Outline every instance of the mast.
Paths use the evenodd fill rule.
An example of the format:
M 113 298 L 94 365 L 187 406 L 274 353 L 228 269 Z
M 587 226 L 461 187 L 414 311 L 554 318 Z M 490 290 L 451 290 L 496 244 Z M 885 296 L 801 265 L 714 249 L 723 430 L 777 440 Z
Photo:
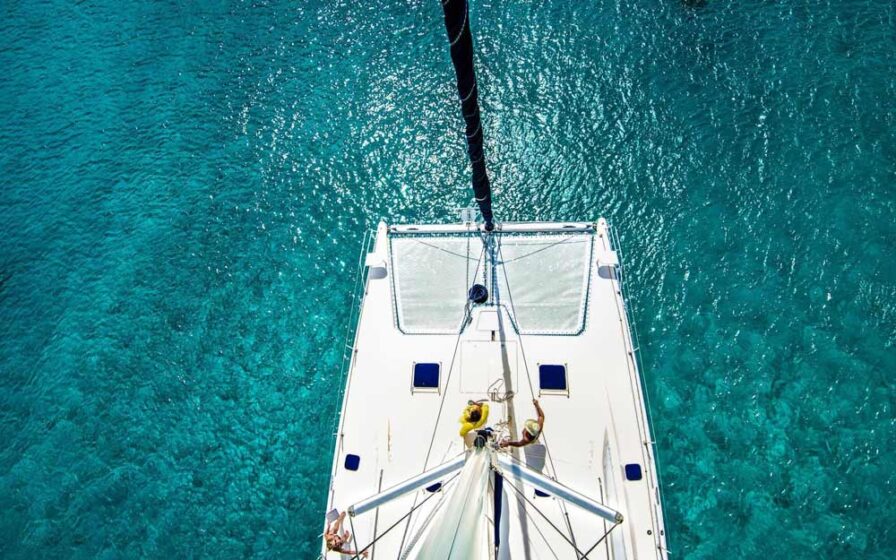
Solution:
M 465 122 L 468 153 L 472 168 L 472 183 L 474 194 L 484 220 L 486 230 L 490 231 L 494 228 L 492 208 L 490 183 L 486 169 L 483 142 L 483 137 L 478 100 L 478 91 L 473 62 L 473 45 L 469 22 L 467 0 L 441 0 L 443 9 L 447 34 L 450 46 L 450 54 L 456 75 L 458 92 L 461 102 L 462 114 Z

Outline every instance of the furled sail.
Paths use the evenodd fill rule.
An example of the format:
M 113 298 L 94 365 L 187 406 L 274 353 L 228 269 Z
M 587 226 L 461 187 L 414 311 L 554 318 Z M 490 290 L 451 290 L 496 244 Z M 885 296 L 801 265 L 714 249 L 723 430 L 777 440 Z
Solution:
M 456 73 L 458 93 L 460 97 L 463 117 L 465 121 L 468 153 L 472 167 L 472 183 L 475 196 L 488 231 L 493 228 L 493 219 L 490 183 L 486 169 L 483 142 L 483 136 L 478 99 L 478 91 L 473 62 L 473 45 L 469 22 L 467 0 L 442 0 L 446 29 L 449 41 L 451 58 Z
M 407 557 L 412 560 L 438 559 L 453 560 L 485 560 L 489 558 L 491 536 L 488 523 L 490 459 L 491 449 L 480 448 L 472 451 L 457 481 L 447 492 L 446 501 L 427 525 L 421 537 L 416 541 Z

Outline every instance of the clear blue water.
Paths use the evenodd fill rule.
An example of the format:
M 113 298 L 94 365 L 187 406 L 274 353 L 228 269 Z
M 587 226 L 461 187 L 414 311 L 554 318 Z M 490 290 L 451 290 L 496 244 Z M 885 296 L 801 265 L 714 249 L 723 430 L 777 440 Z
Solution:
M 6 558 L 313 558 L 328 480 L 332 424 L 340 391 L 341 338 L 349 322 L 352 278 L 363 231 L 382 217 L 392 221 L 442 220 L 470 202 L 461 127 L 438 2 L 131 2 L 3 2 L 0 13 L 0 556 Z M 503 219 L 610 218 L 621 232 L 663 472 L 670 546 L 675 558 L 896 558 L 896 447 L 894 375 L 896 371 L 896 5 L 890 0 L 643 2 L 488 1 L 472 3 L 484 116 L 498 217 Z

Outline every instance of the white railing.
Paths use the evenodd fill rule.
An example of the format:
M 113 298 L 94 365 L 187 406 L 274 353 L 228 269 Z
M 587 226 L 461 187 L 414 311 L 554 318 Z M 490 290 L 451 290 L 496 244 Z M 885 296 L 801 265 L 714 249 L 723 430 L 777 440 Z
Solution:
M 619 262 L 617 272 L 623 309 L 629 326 L 629 331 L 632 338 L 632 358 L 636 368 L 641 390 L 644 395 L 648 434 L 652 451 L 652 455 L 656 468 L 657 487 L 660 488 L 658 499 L 661 510 L 665 513 L 665 505 L 662 490 L 662 467 L 658 452 L 653 424 L 653 411 L 646 381 L 640 349 L 640 339 L 634 317 L 629 307 L 630 297 L 626 288 L 625 279 L 625 261 L 621 243 L 614 227 L 608 223 L 607 228 L 613 250 L 618 254 Z
M 350 304 L 350 313 L 348 318 L 342 346 L 342 357 L 339 375 L 340 391 L 335 402 L 335 407 L 341 407 L 346 387 L 346 379 L 351 362 L 358 325 L 358 318 L 361 308 L 361 302 L 366 283 L 367 269 L 365 262 L 366 255 L 370 252 L 376 233 L 372 230 L 366 230 L 362 239 L 360 255 L 358 259 L 357 268 L 353 284 L 352 297 Z M 331 431 L 334 435 L 338 434 L 338 429 L 341 416 L 341 409 L 335 409 L 332 415 L 333 419 Z

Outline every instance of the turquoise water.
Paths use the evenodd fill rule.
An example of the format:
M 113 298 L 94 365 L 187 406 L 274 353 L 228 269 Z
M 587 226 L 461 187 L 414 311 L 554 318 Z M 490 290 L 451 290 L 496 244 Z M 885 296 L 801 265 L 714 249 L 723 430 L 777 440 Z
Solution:
M 340 387 L 341 340 L 350 321 L 352 278 L 363 232 L 378 221 L 444 220 L 470 201 L 460 120 L 438 3 L 389 1 L 313 3 L 257 2 L 6 2 L 0 8 L 0 436 L 0 556 L 7 558 L 313 558 L 318 546 Z M 896 431 L 894 427 L 896 352 L 896 6 L 890 1 L 591 2 L 473 2 L 487 145 L 499 219 L 610 218 L 620 232 L 662 465 L 670 546 L 675 558 L 896 558 Z

